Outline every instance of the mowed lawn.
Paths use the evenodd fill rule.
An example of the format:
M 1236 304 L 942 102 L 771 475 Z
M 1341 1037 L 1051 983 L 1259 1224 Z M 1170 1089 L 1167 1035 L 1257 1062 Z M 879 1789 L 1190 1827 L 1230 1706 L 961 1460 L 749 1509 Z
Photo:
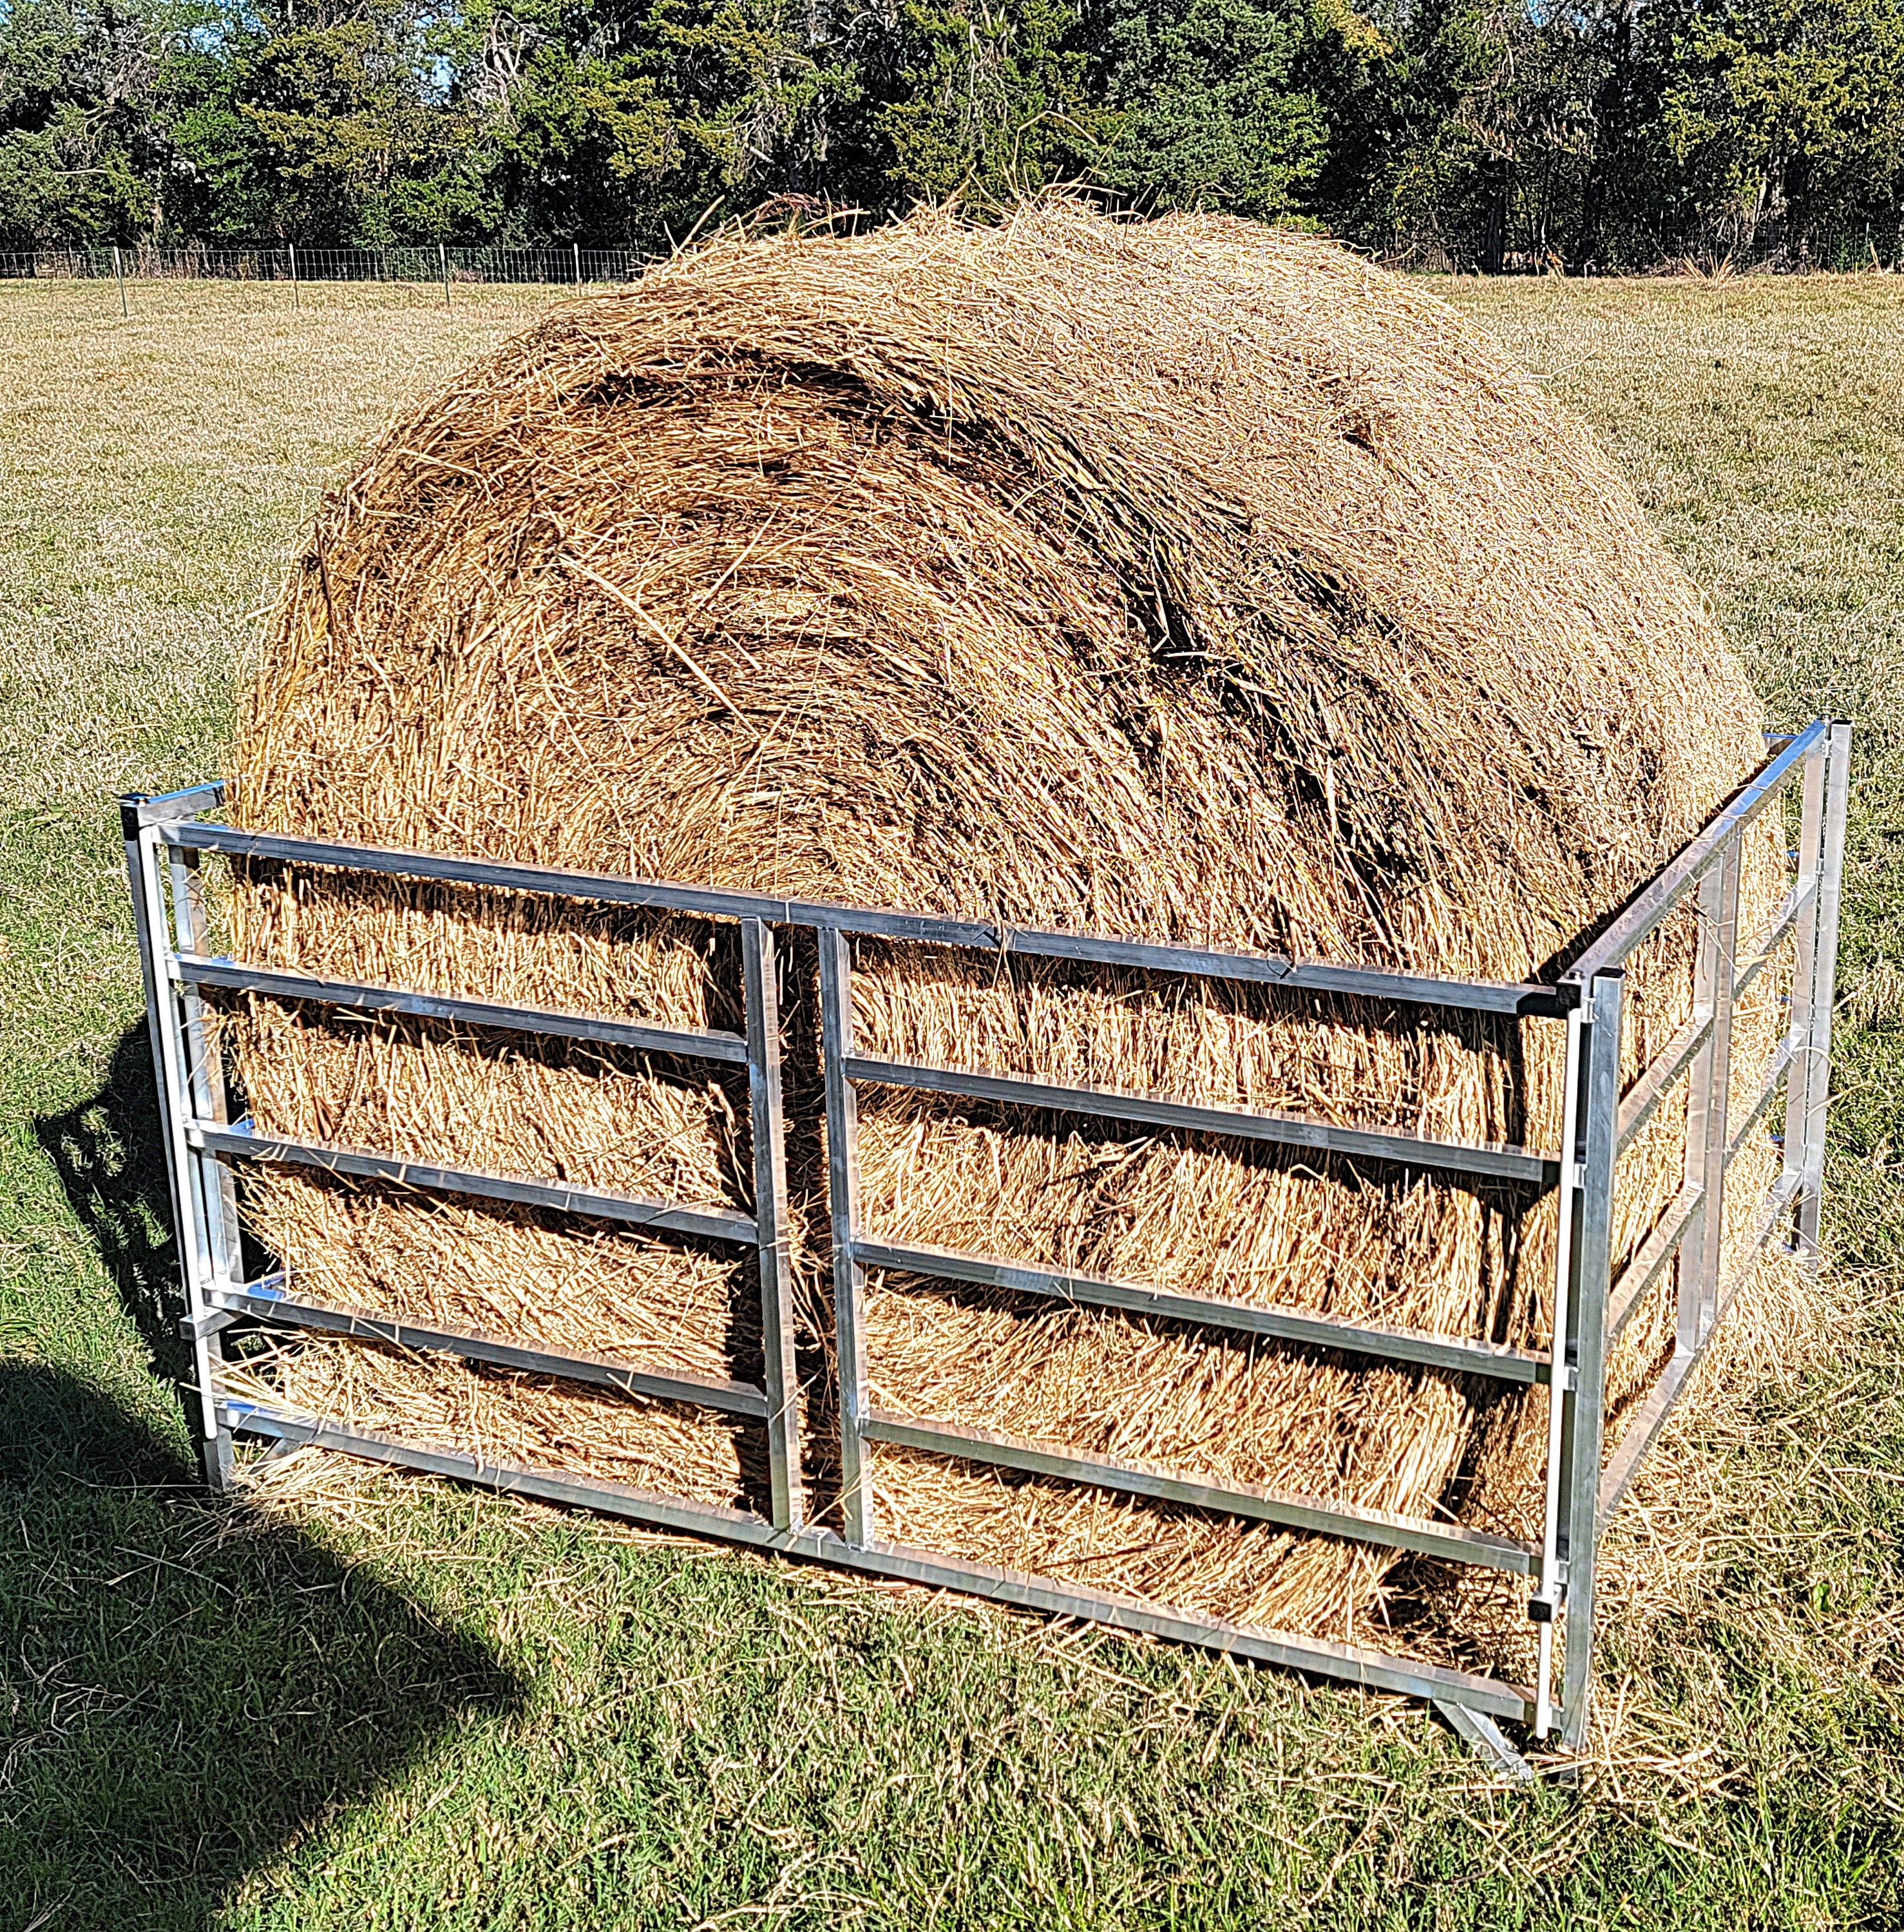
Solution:
M 680 1927 L 1833 1926 L 1898 1923 L 1904 1849 L 1904 284 L 1823 278 L 1777 282 L 1443 284 L 1599 430 L 1740 644 L 1780 723 L 1830 710 L 1860 727 L 1822 1338 L 1734 1348 L 1623 1518 L 1603 1638 L 1604 1726 L 1579 1782 L 1504 1791 L 1419 1706 L 946 1600 L 888 1592 L 432 1485 L 293 1460 L 233 1508 L 197 1494 L 176 1396 L 173 1270 L 113 795 L 215 772 L 256 612 L 317 496 L 398 405 L 528 318 L 540 296 L 322 291 L 134 286 L 129 320 L 106 286 L 0 286 L 0 1928 Z

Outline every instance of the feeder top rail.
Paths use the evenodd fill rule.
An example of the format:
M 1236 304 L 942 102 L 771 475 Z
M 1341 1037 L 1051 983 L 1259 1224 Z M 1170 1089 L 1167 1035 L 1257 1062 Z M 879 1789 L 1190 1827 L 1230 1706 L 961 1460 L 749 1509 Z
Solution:
M 222 802 L 223 787 L 208 784 L 161 797 L 125 801 L 128 834 L 152 826 L 162 844 L 175 849 L 530 892 L 715 917 L 746 919 L 996 953 L 1076 961 L 1233 982 L 1267 984 L 1296 992 L 1357 997 L 1512 1016 L 1562 1017 L 1575 1001 L 1571 987 L 1444 978 L 1385 969 L 1117 939 L 1089 933 L 1066 933 L 890 910 L 776 898 L 737 891 L 301 838 L 195 822 L 196 814 Z
M 1784 742 L 1679 854 L 1649 882 L 1568 971 L 1561 984 L 1578 988 L 1596 975 L 1617 969 L 1649 938 L 1803 766 L 1807 760 L 1825 745 L 1832 728 L 1831 722 L 1820 718 Z

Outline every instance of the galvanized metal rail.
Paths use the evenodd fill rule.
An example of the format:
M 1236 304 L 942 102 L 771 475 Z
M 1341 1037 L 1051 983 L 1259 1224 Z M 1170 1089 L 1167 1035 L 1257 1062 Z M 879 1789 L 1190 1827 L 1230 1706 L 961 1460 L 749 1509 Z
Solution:
M 176 1211 L 207 1476 L 227 1480 L 235 1436 L 306 1444 L 883 1576 L 906 1578 L 1428 1699 L 1506 1774 L 1527 1771 L 1496 1721 L 1507 1718 L 1577 1748 L 1588 1716 L 1596 1558 L 1600 1535 L 1761 1248 L 1781 1232 L 1815 1258 L 1848 777 L 1848 730 L 1821 722 L 1776 744 L 1763 768 L 1582 953 L 1557 985 L 1503 985 L 1179 946 L 280 836 L 204 821 L 223 796 L 218 786 L 124 802 L 125 830 Z M 1238 1295 L 1193 1295 L 864 1232 L 857 1168 L 857 1094 L 863 1085 L 897 1085 L 1001 1106 L 1251 1140 L 1456 1178 L 1467 1184 L 1557 1190 L 1560 1227 L 1553 1351 L 1347 1322 Z M 863 1304 L 867 1270 L 950 1281 L 1425 1370 L 1547 1388 L 1549 1430 L 1545 1505 L 1538 1542 L 1013 1438 L 958 1420 L 882 1413 L 869 1396 Z M 1398 1130 L 860 1055 L 853 1036 L 855 937 L 1566 1024 L 1563 1146 L 1554 1151 L 1445 1141 Z M 627 1197 L 535 1176 L 495 1174 L 260 1132 L 230 1118 L 223 1071 L 202 1006 L 201 989 L 603 1046 L 746 1072 L 753 1210 Z M 874 1444 L 881 1443 L 1531 1576 L 1540 1660 L 1530 1687 L 1290 1633 L 1254 1630 L 892 1544 L 878 1537 Z M 234 1163 L 288 1162 L 400 1186 L 499 1200 L 752 1251 L 760 1290 L 764 1360 L 758 1384 L 431 1327 L 388 1312 L 340 1310 L 298 1296 L 281 1275 L 244 1280 Z M 740 937 L 745 1036 L 324 978 L 209 956 L 199 863 L 203 854 L 732 922 Z M 551 1472 L 499 1467 L 450 1445 L 413 1444 L 229 1398 L 223 1388 L 224 1332 L 238 1320 L 446 1354 L 725 1414 L 765 1432 L 770 1475 L 766 1515 Z M 842 1534 L 806 1521 L 790 1270 L 775 928 L 810 930 L 817 944 L 833 1269 Z M 1624 964 L 1696 890 L 1701 934 L 1692 1012 L 1671 1042 L 1620 1091 Z M 1683 1082 L 1688 1092 L 1685 1184 L 1614 1277 L 1612 1203 L 1618 1159 Z M 1623 1329 L 1670 1268 L 1676 1284 L 1675 1352 L 1609 1460 L 1603 1455 L 1605 1359 Z M 1803 779 L 1795 881 L 1768 928 L 1740 953 L 1737 908 L 1744 833 L 1790 784 Z M 1731 1100 L 1733 1005 L 1788 941 L 1793 952 L 1790 1029 L 1742 1112 Z M 1727 1172 L 1781 1092 L 1786 1096 L 1782 1169 L 1749 1244 L 1719 1280 Z

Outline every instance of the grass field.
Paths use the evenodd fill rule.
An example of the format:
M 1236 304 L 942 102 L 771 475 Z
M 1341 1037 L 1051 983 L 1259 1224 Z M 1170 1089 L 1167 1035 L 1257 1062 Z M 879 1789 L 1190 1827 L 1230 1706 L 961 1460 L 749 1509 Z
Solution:
M 1899 1924 L 1904 1822 L 1904 291 L 1886 278 L 1719 284 L 1455 284 L 1446 289 L 1598 426 L 1739 640 L 1781 722 L 1830 709 L 1860 726 L 1822 1340 L 1734 1352 L 1737 1374 L 1675 1427 L 1623 1526 L 1604 1637 L 1605 1726 L 1580 1784 L 1503 1792 L 1419 1708 L 1107 1636 L 888 1592 L 432 1486 L 289 1463 L 236 1508 L 197 1496 L 176 1396 L 172 1270 L 113 795 L 215 771 L 254 612 L 319 493 L 396 405 L 521 320 L 534 298 L 461 299 L 452 310 L 360 290 L 290 311 L 247 290 L 137 288 L 134 312 L 0 286 L 0 1928 L 778 1927 L 1816 1927 Z

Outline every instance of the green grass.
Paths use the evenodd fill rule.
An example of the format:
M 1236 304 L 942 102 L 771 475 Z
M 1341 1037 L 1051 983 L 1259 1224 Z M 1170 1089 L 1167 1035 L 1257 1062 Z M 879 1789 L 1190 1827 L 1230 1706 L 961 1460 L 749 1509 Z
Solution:
M 293 1463 L 237 1509 L 199 1496 L 176 1396 L 170 1254 L 112 795 L 215 770 L 252 610 L 324 484 L 395 405 L 520 319 L 521 306 L 332 298 L 290 314 L 266 292 L 135 289 L 135 313 L 0 290 L 0 1928 L 693 1927 L 1823 1926 L 1896 1924 L 1904 1851 L 1904 304 L 1883 280 L 1721 284 L 1459 284 L 1449 290 L 1596 423 L 1738 638 L 1781 717 L 1836 709 L 1860 728 L 1830 1220 L 1837 1315 L 1827 1347 L 1779 1364 L 1672 1431 L 1620 1536 L 1632 1591 L 1608 1607 L 1602 1662 L 1614 1726 L 1578 1786 L 1503 1792 L 1421 1709 L 1179 1652 L 836 1580 L 426 1484 Z M 1670 1588 L 1647 1582 L 1655 1546 L 1675 1555 Z

